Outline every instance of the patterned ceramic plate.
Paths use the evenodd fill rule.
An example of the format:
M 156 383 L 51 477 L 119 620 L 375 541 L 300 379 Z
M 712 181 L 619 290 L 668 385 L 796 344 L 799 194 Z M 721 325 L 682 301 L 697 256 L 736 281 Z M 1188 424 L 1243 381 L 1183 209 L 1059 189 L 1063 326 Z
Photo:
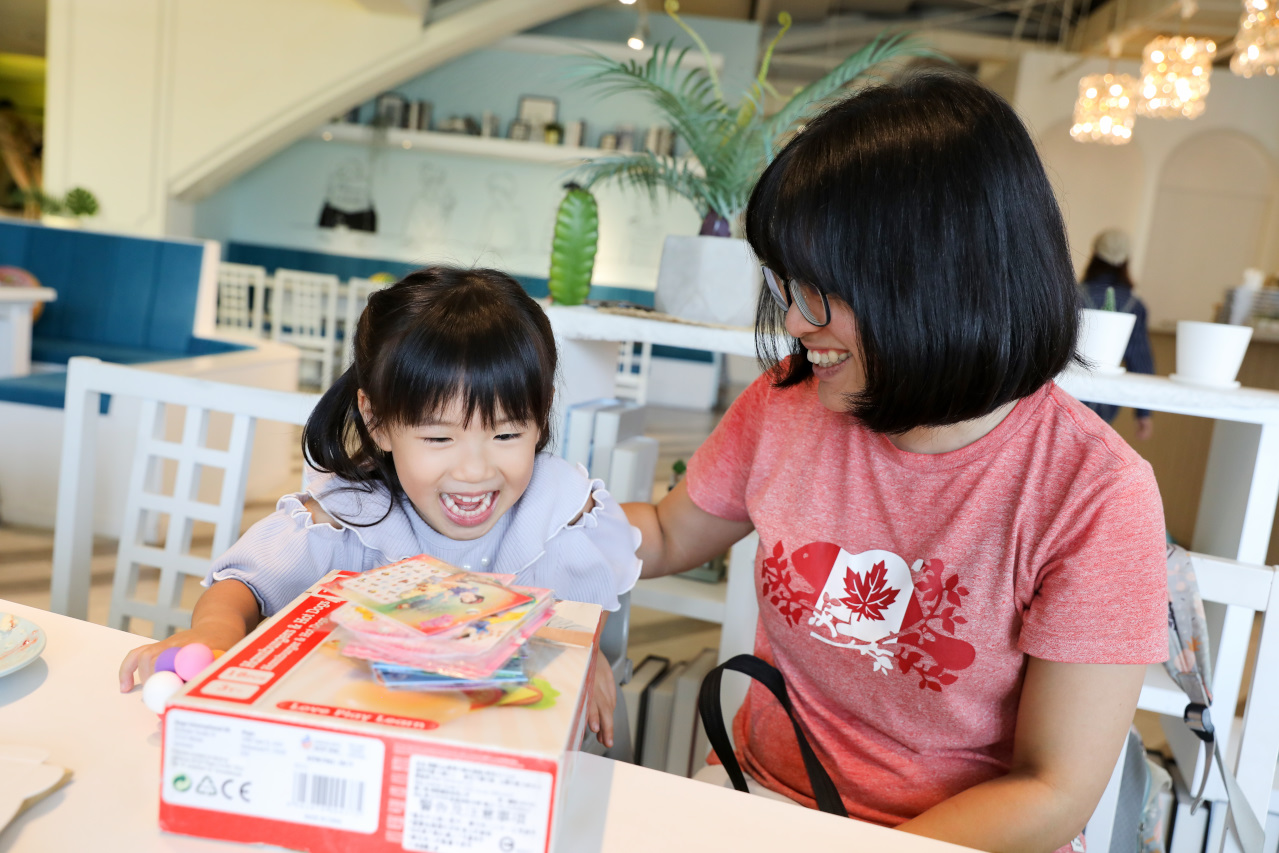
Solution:
M 19 616 L 0 612 L 0 677 L 7 675 L 20 669 L 38 658 L 44 649 L 46 642 L 45 634 L 37 625 Z

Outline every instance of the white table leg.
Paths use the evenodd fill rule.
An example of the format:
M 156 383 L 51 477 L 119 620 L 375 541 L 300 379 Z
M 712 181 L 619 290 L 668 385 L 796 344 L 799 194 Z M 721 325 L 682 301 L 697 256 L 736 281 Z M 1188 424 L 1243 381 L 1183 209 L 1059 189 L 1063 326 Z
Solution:
M 1251 563 L 1265 563 L 1279 490 L 1279 427 L 1219 420 L 1215 422 L 1192 546 L 1192 550 Z
M 0 377 L 25 376 L 30 373 L 31 338 L 33 306 L 31 302 L 21 302 L 0 303 Z

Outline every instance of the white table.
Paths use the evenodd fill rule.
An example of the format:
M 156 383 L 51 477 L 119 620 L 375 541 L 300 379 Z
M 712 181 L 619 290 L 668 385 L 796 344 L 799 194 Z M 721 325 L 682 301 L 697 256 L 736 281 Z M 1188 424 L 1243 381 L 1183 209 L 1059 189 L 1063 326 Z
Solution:
M 49 641 L 41 659 L 0 681 L 0 738 L 49 749 L 50 762 L 73 770 L 73 780 L 0 831 L 0 848 L 11 853 L 46 853 L 77 850 L 194 853 L 223 853 L 264 848 L 161 833 L 157 824 L 161 737 L 157 717 L 143 706 L 137 690 L 125 696 L 117 692 L 117 665 L 128 650 L 148 641 L 142 637 L 0 600 L 0 610 L 28 618 L 45 630 Z M 563 831 L 556 853 L 586 853 L 661 850 L 665 853 L 725 850 L 767 853 L 783 850 L 849 849 L 933 853 L 964 849 L 856 821 L 836 817 L 583 753 L 567 786 Z
M 36 303 L 56 300 L 56 290 L 42 287 L 31 288 L 0 285 L 0 378 L 29 375 L 31 359 L 31 335 L 34 307 Z

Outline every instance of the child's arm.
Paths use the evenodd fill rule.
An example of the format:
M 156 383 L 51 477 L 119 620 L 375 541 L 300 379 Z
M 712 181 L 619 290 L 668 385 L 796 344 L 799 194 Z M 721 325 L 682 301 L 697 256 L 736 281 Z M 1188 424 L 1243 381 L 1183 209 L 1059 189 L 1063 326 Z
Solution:
M 237 580 L 230 579 L 215 582 L 202 594 L 193 611 L 191 628 L 181 631 L 162 641 L 137 648 L 127 654 L 119 670 L 121 692 L 129 692 L 134 685 L 134 674 L 137 673 L 138 683 L 142 683 L 152 674 L 156 657 L 166 648 L 198 642 L 217 650 L 227 650 L 246 635 L 257 625 L 261 616 L 256 598 L 247 585 Z
M 614 714 L 617 695 L 617 689 L 613 672 L 609 662 L 601 649 L 597 648 L 592 684 L 588 688 L 590 694 L 588 698 L 587 725 L 603 746 L 610 749 L 613 745 Z M 609 615 L 609 611 L 602 611 L 599 629 L 602 632 Z
M 647 578 L 662 576 L 693 568 L 725 552 L 735 543 L 754 529 L 749 521 L 730 521 L 711 514 L 697 506 L 687 494 L 687 480 L 682 480 L 656 505 L 645 503 L 629 503 L 621 505 L 630 523 L 639 530 L 643 539 L 637 553 L 643 564 L 641 576 Z

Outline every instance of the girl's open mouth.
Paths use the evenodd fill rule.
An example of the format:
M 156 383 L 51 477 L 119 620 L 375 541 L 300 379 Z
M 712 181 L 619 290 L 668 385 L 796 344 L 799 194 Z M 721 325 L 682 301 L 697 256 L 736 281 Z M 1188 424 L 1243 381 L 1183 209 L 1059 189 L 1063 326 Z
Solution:
M 465 527 L 473 527 L 483 524 L 492 514 L 496 506 L 498 490 L 475 495 L 469 495 L 450 493 L 441 493 L 441 505 L 447 518 L 454 524 Z

